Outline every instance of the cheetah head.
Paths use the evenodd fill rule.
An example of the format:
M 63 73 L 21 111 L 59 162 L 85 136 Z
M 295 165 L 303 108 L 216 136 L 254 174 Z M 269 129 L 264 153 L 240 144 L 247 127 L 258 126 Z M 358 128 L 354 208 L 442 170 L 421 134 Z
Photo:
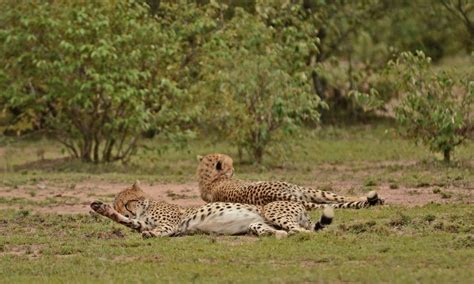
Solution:
M 122 191 L 117 194 L 113 203 L 114 209 L 121 214 L 129 218 L 135 217 L 136 213 L 136 207 L 139 200 L 148 196 L 146 194 L 140 187 L 139 181 L 136 181 L 132 186 Z
M 215 181 L 221 179 L 231 179 L 234 173 L 233 162 L 232 158 L 224 154 L 214 153 L 216 154 L 209 154 L 205 156 L 197 156 L 199 163 L 197 170 L 197 174 L 200 186 L 201 193 L 204 200 L 208 201 L 204 195 L 203 191 L 205 191 L 209 185 L 210 185 Z
M 199 163 L 197 175 L 200 180 L 203 179 L 209 182 L 214 181 L 223 177 L 226 178 L 232 178 L 234 171 L 232 158 L 224 154 L 209 154 L 205 156 L 197 156 Z

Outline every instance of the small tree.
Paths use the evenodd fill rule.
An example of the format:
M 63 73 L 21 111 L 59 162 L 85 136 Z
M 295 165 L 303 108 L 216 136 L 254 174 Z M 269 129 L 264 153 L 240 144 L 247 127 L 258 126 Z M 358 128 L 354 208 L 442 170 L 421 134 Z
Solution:
M 299 49 L 294 51 L 303 56 L 309 52 L 309 48 L 302 43 L 298 45 L 289 38 L 291 33 L 296 30 L 287 30 L 288 46 L 281 42 L 273 28 L 267 26 L 241 9 L 237 8 L 234 17 L 220 30 L 215 32 L 207 47 L 207 56 L 203 58 L 204 80 L 196 89 L 204 99 L 205 117 L 206 122 L 219 133 L 219 137 L 223 138 L 237 146 L 240 154 L 242 150 L 246 150 L 257 163 L 261 163 L 269 146 L 278 144 L 280 138 L 293 133 L 304 120 L 315 120 L 319 118 L 318 108 L 320 104 L 320 98 L 311 94 L 311 86 L 307 77 L 304 63 L 297 66 L 298 62 L 293 62 L 287 57 L 289 45 Z
M 161 28 L 157 19 L 150 15 L 146 6 L 131 0 L 127 1 L 68 1 L 20 2 L 10 1 L 0 17 L 0 64 L 5 67 L 1 77 L 5 90 L 0 95 L 6 108 L 19 110 L 20 122 L 29 121 L 32 128 L 41 128 L 48 131 L 65 146 L 72 156 L 87 162 L 126 160 L 134 151 L 142 131 L 152 127 L 162 130 L 174 127 L 176 118 L 183 115 L 179 111 L 179 104 L 183 94 L 166 72 L 176 59 L 174 31 Z
M 421 142 L 429 147 L 431 151 L 443 153 L 445 162 L 450 162 L 452 151 L 470 137 L 474 128 L 473 119 L 474 81 L 459 80 L 451 76 L 446 72 L 435 73 L 430 68 L 430 59 L 421 52 L 414 54 L 406 52 L 401 54 L 397 60 L 389 63 L 390 70 L 396 74 L 400 80 L 399 85 L 400 90 L 404 95 L 396 109 L 396 117 L 402 128 L 402 134 Z

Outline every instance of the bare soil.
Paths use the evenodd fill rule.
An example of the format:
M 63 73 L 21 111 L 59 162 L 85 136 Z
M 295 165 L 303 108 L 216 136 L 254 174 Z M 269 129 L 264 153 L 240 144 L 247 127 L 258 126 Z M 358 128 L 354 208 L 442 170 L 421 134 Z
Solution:
M 0 251 L 0 257 L 8 255 L 15 256 L 22 256 L 26 255 L 30 260 L 37 258 L 42 255 L 41 254 L 41 250 L 46 246 L 41 244 L 23 245 L 12 245 L 6 244 L 2 249 L 2 251 Z
M 89 205 L 92 201 L 99 200 L 110 203 L 117 192 L 131 185 L 122 183 L 114 183 L 102 181 L 88 181 L 70 185 L 49 184 L 47 180 L 35 185 L 23 185 L 15 188 L 9 187 L 0 187 L 0 198 L 16 198 L 25 202 L 11 202 L 11 204 L 3 203 L 0 208 L 25 209 L 41 212 L 65 214 L 72 213 L 86 213 L 90 211 Z M 384 198 L 387 204 L 410 206 L 416 206 L 431 203 L 451 203 L 455 202 L 474 203 L 473 189 L 450 186 L 441 190 L 435 186 L 430 186 L 414 188 L 392 188 L 387 184 L 370 187 L 378 192 L 380 197 Z M 199 195 L 198 185 L 196 182 L 180 184 L 156 184 L 141 183 L 142 189 L 155 199 L 177 204 L 187 207 L 200 205 L 204 204 Z M 345 182 L 330 183 L 330 190 L 341 194 L 362 196 L 366 193 L 359 191 L 354 192 L 354 188 L 360 188 L 360 184 Z M 313 187 L 326 189 L 329 184 L 306 184 Z
M 34 203 L 41 203 L 41 205 L 29 204 L 25 205 L 14 204 L 10 205 L 4 204 L 1 208 L 6 208 L 29 209 L 40 212 L 65 214 L 63 213 L 86 213 L 90 211 L 89 205 L 92 201 L 99 200 L 107 202 L 111 202 L 116 194 L 123 189 L 127 188 L 130 184 L 111 183 L 102 181 L 92 182 L 88 181 L 71 185 L 63 185 L 49 184 L 45 182 L 35 185 L 18 186 L 18 188 L 0 187 L 0 197 L 9 198 L 21 198 Z M 184 206 L 196 206 L 204 203 L 199 196 L 197 183 L 183 184 L 151 184 L 141 184 L 142 189 L 155 199 L 178 204 Z

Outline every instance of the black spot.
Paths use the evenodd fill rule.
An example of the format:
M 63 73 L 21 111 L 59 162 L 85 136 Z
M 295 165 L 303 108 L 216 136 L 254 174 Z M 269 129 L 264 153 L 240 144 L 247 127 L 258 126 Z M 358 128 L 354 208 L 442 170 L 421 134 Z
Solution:
M 216 170 L 220 171 L 221 169 L 222 171 L 222 165 L 221 161 L 218 161 L 216 164 Z

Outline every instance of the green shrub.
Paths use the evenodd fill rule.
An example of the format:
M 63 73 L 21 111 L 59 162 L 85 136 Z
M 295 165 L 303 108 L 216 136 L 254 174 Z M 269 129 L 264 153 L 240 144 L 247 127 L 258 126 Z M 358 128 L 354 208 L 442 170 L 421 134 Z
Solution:
M 309 54 L 311 45 L 299 40 L 300 32 L 295 28 L 291 27 L 283 31 L 265 25 L 262 21 L 237 7 L 234 17 L 215 33 L 205 48 L 205 55 L 202 60 L 204 77 L 201 84 L 196 85 L 195 91 L 205 107 L 202 118 L 209 128 L 215 129 L 219 137 L 233 143 L 240 151 L 245 150 L 257 163 L 261 163 L 270 146 L 278 145 L 281 138 L 295 133 L 304 120 L 319 120 L 318 108 L 321 104 L 319 97 L 312 93 L 305 63 L 295 57 Z
M 28 128 L 46 130 L 64 145 L 71 155 L 86 162 L 126 160 L 134 152 L 141 133 L 151 127 L 161 130 L 172 129 L 178 118 L 184 116 L 179 107 L 184 94 L 166 71 L 179 58 L 176 54 L 176 38 L 172 30 L 162 28 L 158 19 L 149 15 L 147 6 L 131 1 L 13 1 L 5 2 L 0 20 L 0 64 L 5 67 L 0 75 L 0 82 L 5 89 L 0 95 L 5 108 L 16 111 L 17 119 L 9 128 L 24 130 Z
M 399 77 L 398 86 L 403 95 L 399 104 L 396 108 L 396 118 L 402 127 L 401 132 L 404 136 L 413 138 L 429 147 L 431 151 L 443 153 L 444 161 L 449 162 L 451 158 L 451 154 L 455 147 L 461 144 L 471 137 L 474 126 L 473 116 L 474 98 L 474 81 L 469 82 L 460 78 L 455 78 L 447 72 L 434 72 L 430 67 L 430 59 L 421 52 L 414 54 L 406 52 L 400 55 L 398 59 L 389 63 L 389 70 Z

